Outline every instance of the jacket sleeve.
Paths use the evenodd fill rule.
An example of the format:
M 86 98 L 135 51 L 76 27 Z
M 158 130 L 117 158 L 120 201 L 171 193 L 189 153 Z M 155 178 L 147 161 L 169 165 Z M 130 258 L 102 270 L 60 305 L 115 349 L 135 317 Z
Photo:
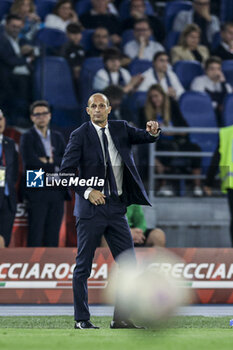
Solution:
M 124 123 L 126 124 L 129 140 L 131 144 L 137 144 L 152 143 L 157 141 L 159 137 L 159 135 L 157 136 L 152 136 L 145 130 L 130 126 L 128 123 Z
M 54 172 L 54 163 L 45 163 L 41 162 L 35 151 L 33 147 L 33 141 L 31 137 L 31 135 L 26 133 L 27 134 L 22 135 L 20 142 L 20 150 L 23 161 L 24 167 L 26 169 L 32 169 L 32 170 L 41 168 L 46 172 L 50 173 Z

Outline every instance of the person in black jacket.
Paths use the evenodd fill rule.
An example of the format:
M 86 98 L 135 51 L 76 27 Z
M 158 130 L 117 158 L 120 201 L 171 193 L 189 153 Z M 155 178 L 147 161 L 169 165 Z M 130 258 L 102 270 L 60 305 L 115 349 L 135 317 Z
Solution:
M 15 143 L 12 139 L 3 135 L 5 129 L 6 121 L 2 111 L 0 109 L 0 248 L 4 247 L 8 247 L 10 242 L 12 229 L 16 211 L 16 207 L 17 201 L 16 196 L 15 185 L 17 181 L 18 173 L 18 154 L 16 150 Z
M 228 23 L 224 23 L 221 28 L 221 40 L 217 48 L 215 49 L 214 54 L 216 56 L 220 57 L 222 61 L 223 60 L 232 60 L 233 58 L 233 23 L 231 22 L 226 22 Z
M 150 120 L 158 121 L 161 127 L 186 127 L 188 126 L 182 115 L 177 102 L 172 98 L 167 95 L 159 84 L 154 84 L 149 88 L 147 95 L 147 99 L 144 107 L 140 110 L 139 115 L 138 126 L 140 127 Z M 188 168 L 195 175 L 200 175 L 201 171 L 200 166 L 200 157 L 190 158 L 164 157 L 156 157 L 156 171 L 160 174 L 179 172 L 186 172 Z M 191 143 L 187 134 L 163 133 L 157 146 L 157 151 L 188 151 L 199 152 L 200 148 L 195 144 Z M 162 180 L 158 195 L 167 196 L 172 196 L 174 193 L 172 189 L 167 184 L 166 180 Z M 203 192 L 201 188 L 199 179 L 195 179 L 194 184 L 193 195 L 198 196 L 202 196 Z M 139 158 L 146 160 L 148 165 L 148 148 L 146 153 L 144 148 L 144 156 Z
M 58 173 L 65 148 L 65 143 L 62 135 L 58 132 L 50 129 L 49 124 L 51 117 L 50 108 L 47 101 L 37 101 L 32 104 L 30 109 L 31 119 L 34 125 L 26 133 L 22 135 L 21 139 L 20 148 L 25 171 L 30 170 L 37 170 L 41 169 L 47 173 Z M 47 246 L 54 247 L 58 246 L 59 233 L 64 209 L 65 191 L 58 188 L 34 188 L 28 187 L 25 194 L 28 204 L 29 233 L 28 236 L 28 246 L 34 247 L 37 246 Z

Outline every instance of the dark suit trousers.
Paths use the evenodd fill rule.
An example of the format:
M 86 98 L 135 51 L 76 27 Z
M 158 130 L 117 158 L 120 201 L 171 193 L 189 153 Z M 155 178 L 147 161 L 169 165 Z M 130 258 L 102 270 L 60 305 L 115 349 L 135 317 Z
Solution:
M 59 233 L 64 211 L 64 195 L 59 191 L 50 190 L 43 193 L 37 193 L 31 194 L 29 198 L 28 209 L 28 219 L 29 223 L 28 242 L 28 247 L 39 247 L 43 246 L 48 247 L 57 247 L 59 240 Z
M 125 216 L 126 210 L 126 205 L 119 200 L 115 200 L 108 198 L 105 205 L 96 206 L 94 216 L 87 219 L 79 219 L 76 224 L 77 228 L 78 250 L 78 254 L 76 258 L 76 266 L 73 275 L 73 288 L 74 298 L 75 320 L 77 321 L 90 319 L 90 315 L 88 305 L 88 295 L 87 280 L 90 275 L 95 250 L 99 245 L 102 235 L 104 235 L 115 260 L 118 255 L 126 250 L 130 249 L 133 260 L 136 261 L 131 233 Z M 114 315 L 114 319 L 118 319 L 118 309 L 116 306 Z
M 15 216 L 15 211 L 12 211 L 9 199 L 7 196 L 4 196 L 1 208 L 0 209 L 0 235 L 3 236 L 3 237 L 5 241 L 5 245 L 7 248 L 10 242 L 12 230 L 13 225 Z

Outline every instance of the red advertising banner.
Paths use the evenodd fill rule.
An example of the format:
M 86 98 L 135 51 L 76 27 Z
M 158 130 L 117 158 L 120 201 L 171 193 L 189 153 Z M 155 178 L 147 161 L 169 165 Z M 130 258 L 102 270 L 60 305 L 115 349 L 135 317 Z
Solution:
M 9 248 L 7 249 L 0 249 L 0 303 L 28 304 L 33 303 L 41 304 L 73 303 L 72 292 L 72 274 L 75 264 L 76 248 Z M 233 266 L 232 259 L 233 249 L 197 248 L 175 248 L 169 249 L 180 257 L 177 262 L 163 262 L 159 268 L 168 271 L 174 278 L 183 277 L 187 282 L 187 287 L 193 290 L 195 298 L 194 302 L 199 303 L 233 303 Z M 89 302 L 97 304 L 106 302 L 103 296 L 103 291 L 108 285 L 109 272 L 113 263 L 113 258 L 108 248 L 99 248 L 96 252 L 92 267 L 91 275 L 88 281 L 89 297 Z M 136 251 L 138 260 L 140 261 L 147 257 L 156 253 L 156 249 L 152 248 L 138 248 Z

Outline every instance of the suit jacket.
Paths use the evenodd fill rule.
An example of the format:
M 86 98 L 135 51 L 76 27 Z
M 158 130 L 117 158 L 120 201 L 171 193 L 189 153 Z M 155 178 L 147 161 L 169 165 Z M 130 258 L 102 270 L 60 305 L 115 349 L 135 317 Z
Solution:
M 16 207 L 17 201 L 15 187 L 18 177 L 18 153 L 17 153 L 14 140 L 8 137 L 4 136 L 3 135 L 3 140 L 2 144 L 5 155 L 6 167 L 6 181 L 8 185 L 9 190 L 9 194 L 10 204 L 12 211 L 16 211 Z M 3 202 L 4 194 L 4 188 L 0 186 L 0 209 Z
M 54 162 L 55 163 L 44 163 L 39 160 L 40 157 L 46 157 L 46 153 L 42 142 L 37 132 L 34 127 L 33 127 L 26 132 L 26 133 L 21 136 L 20 145 L 20 149 L 22 157 L 25 173 L 27 169 L 28 170 L 34 170 L 42 168 L 45 172 L 50 173 L 55 173 L 55 166 L 60 167 L 60 166 L 65 149 L 65 142 L 61 133 L 54 131 L 50 129 L 51 133 L 51 140 Z M 34 189 L 27 188 L 27 193 L 31 195 L 31 194 L 35 193 Z M 45 189 L 41 191 L 37 188 L 36 192 L 48 192 L 48 196 L 50 192 Z
M 131 148 L 131 145 L 136 144 L 151 143 L 156 141 L 157 137 L 153 137 L 146 131 L 132 127 L 125 121 L 108 121 L 109 129 L 112 138 L 116 148 L 120 154 L 124 163 L 123 184 L 123 200 L 126 205 L 134 203 L 147 205 L 151 205 L 148 198 L 140 177 L 136 168 Z M 91 122 L 86 122 L 72 133 L 63 158 L 62 164 L 60 169 L 62 173 L 75 173 L 78 168 L 78 178 L 88 179 L 93 176 L 101 179 L 105 179 L 105 168 L 103 154 L 99 138 L 97 133 Z M 75 186 L 76 197 L 74 215 L 80 218 L 88 218 L 93 216 L 96 208 L 89 200 L 84 199 L 84 193 L 89 186 Z M 104 187 L 92 186 L 95 189 L 102 191 Z
M 186 60 L 191 61 L 196 61 L 195 57 L 192 52 L 188 49 L 178 45 L 179 46 L 174 46 L 171 50 L 171 54 L 172 64 L 176 63 L 178 61 L 182 61 Z M 209 57 L 209 53 L 208 48 L 203 45 L 199 45 L 197 49 L 197 50 L 202 57 L 203 61 L 206 61 Z

